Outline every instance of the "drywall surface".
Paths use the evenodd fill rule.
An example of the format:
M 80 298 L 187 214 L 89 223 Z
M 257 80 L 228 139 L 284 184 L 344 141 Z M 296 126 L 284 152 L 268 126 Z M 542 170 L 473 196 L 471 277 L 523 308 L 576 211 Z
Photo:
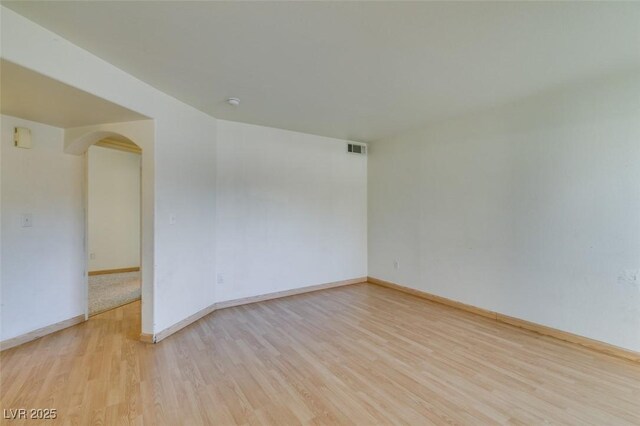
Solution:
M 42 124 L 7 116 L 1 116 L 0 159 L 2 216 L 1 221 L 2 237 L 1 241 L 2 251 L 0 299 L 1 305 L 0 340 L 6 340 L 40 328 L 84 314 L 86 304 L 84 282 L 84 251 L 83 246 L 84 220 L 82 208 L 83 157 L 68 155 L 63 152 L 63 130 Z M 17 126 L 31 128 L 33 145 L 32 149 L 15 148 L 13 144 L 13 129 Z M 31 215 L 32 223 L 30 227 L 22 227 L 22 215 Z
M 515 104 L 446 122 L 392 139 L 374 143 L 369 152 L 369 275 L 445 297 L 640 352 L 640 78 L 636 72 L 545 94 Z
M 1 56 L 7 60 L 152 118 L 155 125 L 153 150 L 143 148 L 143 168 L 150 171 L 143 185 L 153 197 L 153 245 L 142 250 L 153 250 L 153 267 L 153 309 L 146 311 L 143 302 L 142 329 L 143 333 L 157 333 L 214 303 L 215 261 L 215 185 L 216 119 L 209 116 L 132 77 L 116 67 L 4 7 L 1 7 Z M 21 284 L 29 288 L 33 283 L 23 280 Z
M 88 225 L 89 271 L 107 270 L 140 266 L 140 197 L 141 155 L 97 146 L 93 146 L 88 151 Z
M 217 193 L 218 265 L 218 282 L 216 286 L 216 300 L 222 301 L 365 276 L 367 271 L 366 249 L 367 209 L 366 201 L 367 157 L 347 153 L 347 141 L 259 126 L 219 120 L 218 125 Z

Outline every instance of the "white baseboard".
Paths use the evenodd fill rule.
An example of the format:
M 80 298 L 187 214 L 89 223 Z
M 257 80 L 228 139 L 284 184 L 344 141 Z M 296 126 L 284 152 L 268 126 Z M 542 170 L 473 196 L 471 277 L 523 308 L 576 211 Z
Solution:
M 607 343 L 539 324 L 470 305 L 422 291 L 407 287 L 391 282 L 371 277 L 367 277 L 369 283 L 397 290 L 438 303 L 486 317 L 494 320 L 561 340 L 583 346 L 599 352 L 607 354 L 637 362 L 640 362 L 640 353 L 628 349 L 615 346 Z
M 333 282 L 310 286 L 260 295 L 220 302 L 215 303 L 209 306 L 152 336 L 148 335 L 142 335 L 140 340 L 150 343 L 157 343 L 187 326 L 197 321 L 207 315 L 217 310 L 227 308 L 264 301 L 306 293 L 337 287 L 366 282 L 368 277 L 361 277 L 352 279 Z
M 0 342 L 0 351 L 15 347 L 34 340 L 44 336 L 83 322 L 85 321 L 85 315 L 83 314 L 60 322 L 46 326 L 41 328 Z

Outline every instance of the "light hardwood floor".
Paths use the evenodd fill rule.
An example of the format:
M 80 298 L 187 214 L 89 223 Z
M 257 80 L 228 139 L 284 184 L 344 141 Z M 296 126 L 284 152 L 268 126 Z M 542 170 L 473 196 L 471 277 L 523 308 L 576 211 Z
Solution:
M 251 424 L 469 424 L 584 424 L 607 425 L 640 424 L 640 364 L 616 358 L 379 286 L 359 284 L 217 311 L 156 345 L 139 343 L 139 302 L 95 316 L 87 322 L 1 353 L 1 408 L 58 408 L 58 420 L 44 424 L 146 424 L 150 425 Z

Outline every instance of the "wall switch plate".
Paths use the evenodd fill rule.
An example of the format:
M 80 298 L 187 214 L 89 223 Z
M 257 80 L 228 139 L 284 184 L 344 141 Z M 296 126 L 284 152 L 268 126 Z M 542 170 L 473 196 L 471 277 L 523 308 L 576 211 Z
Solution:
M 176 224 L 177 220 L 176 216 L 175 214 L 171 214 L 169 217 L 169 224 L 172 225 Z
M 33 223 L 33 221 L 32 214 L 22 214 L 21 219 L 21 225 L 23 228 L 26 227 L 32 227 Z
M 95 253 L 90 253 L 89 257 L 90 257 L 91 260 L 94 260 L 95 258 Z
M 394 269 L 398 270 L 400 267 L 400 265 L 399 260 L 394 260 L 393 265 Z
M 223 284 L 224 282 L 224 278 L 223 274 L 219 274 L 221 273 L 217 274 L 217 284 Z

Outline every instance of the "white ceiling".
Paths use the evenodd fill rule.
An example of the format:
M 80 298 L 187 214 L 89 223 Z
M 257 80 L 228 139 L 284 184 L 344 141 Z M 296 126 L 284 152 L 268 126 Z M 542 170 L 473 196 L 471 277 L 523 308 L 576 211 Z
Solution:
M 147 117 L 100 98 L 77 89 L 7 61 L 0 60 L 0 113 L 63 128 L 84 126 L 105 123 L 139 120 Z
M 45 2 L 3 2 L 3 4 L 156 87 L 216 117 L 363 141 L 375 140 L 432 121 L 484 107 L 505 103 L 543 90 L 616 72 L 640 69 L 640 3 L 530 2 L 411 3 L 395 2 Z M 223 102 L 229 96 L 241 97 L 242 105 L 234 109 Z

